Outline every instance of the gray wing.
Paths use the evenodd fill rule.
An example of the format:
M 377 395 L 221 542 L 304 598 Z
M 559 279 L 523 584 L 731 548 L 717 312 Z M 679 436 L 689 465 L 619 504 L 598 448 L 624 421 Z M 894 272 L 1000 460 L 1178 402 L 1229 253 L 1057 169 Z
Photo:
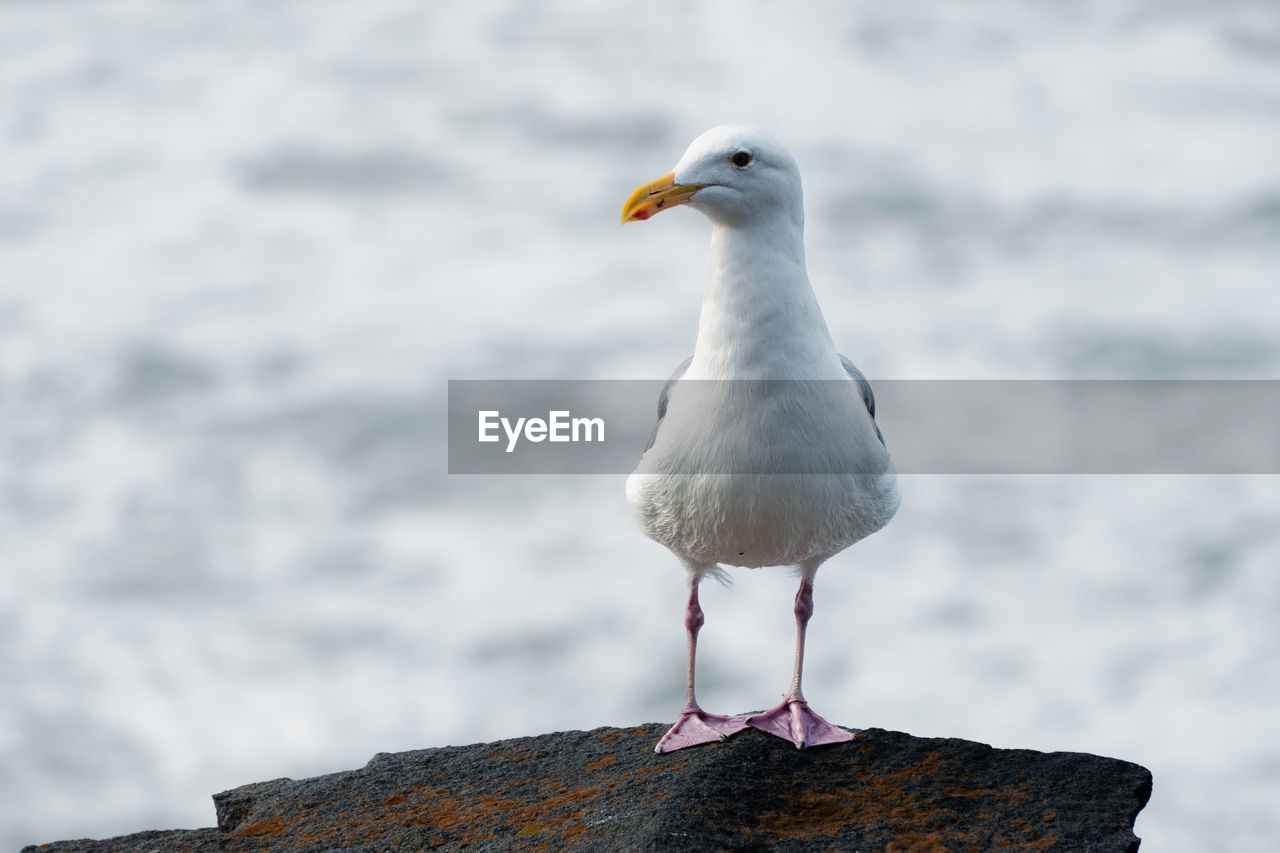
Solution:
M 656 423 L 645 447 L 645 453 L 653 446 L 667 410 L 670 392 L 674 384 L 682 377 L 689 367 L 693 359 L 692 355 L 679 364 L 674 372 L 664 385 L 659 394 Z
M 882 433 L 875 421 L 875 399 L 871 385 L 864 375 L 848 357 L 841 355 L 841 362 L 849 376 L 857 383 L 860 394 L 871 418 L 873 426 L 882 445 L 887 447 Z

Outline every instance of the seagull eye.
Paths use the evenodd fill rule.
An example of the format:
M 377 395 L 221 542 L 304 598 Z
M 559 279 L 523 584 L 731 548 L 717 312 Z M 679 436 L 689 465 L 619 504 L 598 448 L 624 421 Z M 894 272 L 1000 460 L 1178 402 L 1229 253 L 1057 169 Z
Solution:
M 736 168 L 744 168 L 752 162 L 752 158 L 751 154 L 745 151 L 739 151 L 730 156 L 730 161 Z

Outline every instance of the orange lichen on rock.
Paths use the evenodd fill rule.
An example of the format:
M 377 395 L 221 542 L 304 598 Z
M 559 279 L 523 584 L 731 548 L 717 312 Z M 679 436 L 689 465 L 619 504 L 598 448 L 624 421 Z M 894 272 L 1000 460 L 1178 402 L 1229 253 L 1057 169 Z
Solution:
M 907 834 L 893 840 L 886 846 L 886 853 L 949 853 L 947 846 L 937 836 L 928 836 L 916 834 Z
M 582 810 L 566 811 L 566 807 L 593 799 L 602 792 L 599 786 L 566 787 L 556 782 L 544 783 L 540 795 L 527 798 L 496 796 L 420 785 L 410 793 L 385 797 L 380 810 L 357 808 L 320 812 L 310 809 L 297 809 L 287 817 L 275 816 L 250 823 L 229 833 L 231 837 L 273 836 L 282 840 L 281 849 L 319 844 L 344 844 L 373 841 L 392 828 L 415 827 L 459 834 L 459 839 L 471 843 L 492 841 L 514 835 L 530 836 L 557 831 L 584 815 Z
M 761 815 L 755 829 L 789 839 L 836 838 L 846 827 L 885 824 L 894 837 L 886 849 L 895 853 L 948 853 L 947 841 L 956 843 L 954 849 L 980 849 L 990 846 L 1002 850 L 1039 849 L 1053 845 L 1058 839 L 1026 821 L 1009 819 L 1004 813 L 1029 794 L 1015 785 L 983 786 L 977 777 L 962 771 L 953 761 L 934 751 L 913 765 L 875 773 L 855 772 L 855 784 L 836 787 L 826 784 L 819 791 L 798 785 L 780 798 L 779 808 Z M 993 833 L 992 827 L 1007 825 L 1009 834 Z

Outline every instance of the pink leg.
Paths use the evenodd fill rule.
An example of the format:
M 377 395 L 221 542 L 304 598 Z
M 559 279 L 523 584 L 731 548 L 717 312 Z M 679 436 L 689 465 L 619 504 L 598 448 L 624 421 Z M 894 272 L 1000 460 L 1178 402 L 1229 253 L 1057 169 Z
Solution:
M 688 659 L 686 700 L 676 723 L 660 740 L 655 747 L 655 752 L 664 753 L 701 744 L 722 741 L 747 727 L 746 715 L 732 717 L 707 713 L 700 708 L 695 699 L 694 680 L 697 635 L 704 622 L 704 617 L 698 601 L 698 581 L 696 577 L 692 582 L 686 613 L 685 623 L 688 637 Z
M 850 741 L 854 738 L 850 731 L 834 726 L 810 709 L 802 693 L 801 685 L 806 629 L 813 610 L 811 577 L 807 574 L 802 580 L 795 601 L 795 613 L 797 625 L 797 639 L 794 674 L 791 687 L 780 705 L 765 713 L 752 716 L 748 719 L 748 725 L 793 742 L 799 748 Z

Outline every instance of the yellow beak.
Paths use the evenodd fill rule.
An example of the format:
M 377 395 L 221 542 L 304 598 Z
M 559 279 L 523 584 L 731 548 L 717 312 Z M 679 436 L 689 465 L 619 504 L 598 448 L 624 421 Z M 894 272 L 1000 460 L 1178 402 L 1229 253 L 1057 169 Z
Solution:
M 649 219 L 656 212 L 687 203 L 697 191 L 703 188 L 706 184 L 677 185 L 674 180 L 675 176 L 673 172 L 635 190 L 625 203 L 622 210 L 621 219 L 622 224 L 632 221 Z

